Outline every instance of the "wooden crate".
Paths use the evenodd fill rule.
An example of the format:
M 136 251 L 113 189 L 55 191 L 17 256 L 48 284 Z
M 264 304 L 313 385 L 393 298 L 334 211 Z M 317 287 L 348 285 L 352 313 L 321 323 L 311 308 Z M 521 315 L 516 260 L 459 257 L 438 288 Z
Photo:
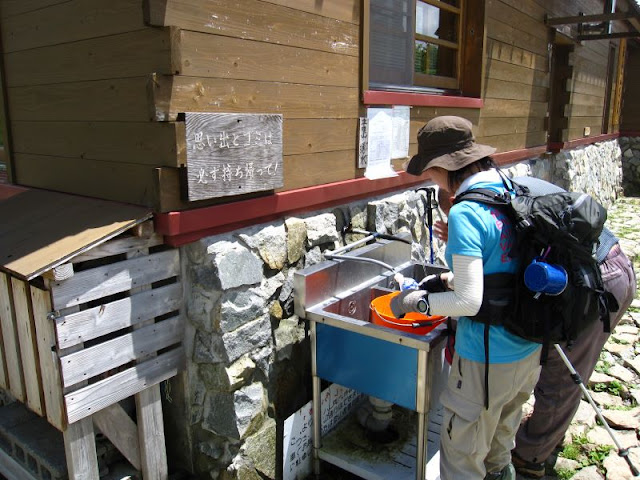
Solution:
M 98 478 L 93 425 L 97 426 L 145 478 L 162 478 L 167 472 L 159 383 L 177 374 L 184 364 L 182 302 L 179 251 L 162 245 L 162 238 L 154 233 L 150 221 L 85 252 L 29 282 L 6 273 L 0 273 L 0 320 L 2 339 L 0 346 L 0 387 L 7 389 L 19 400 L 63 432 L 70 478 Z M 137 422 L 133 421 L 117 402 L 134 395 L 137 407 Z

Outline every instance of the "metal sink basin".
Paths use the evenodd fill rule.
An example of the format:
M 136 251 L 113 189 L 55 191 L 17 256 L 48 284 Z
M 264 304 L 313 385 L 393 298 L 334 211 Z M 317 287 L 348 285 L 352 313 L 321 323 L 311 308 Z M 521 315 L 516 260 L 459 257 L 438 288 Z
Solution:
M 398 289 L 398 285 L 394 280 L 394 272 L 400 272 L 405 276 L 419 280 L 430 274 L 448 271 L 441 266 L 418 264 L 411 260 L 411 246 L 392 240 L 378 240 L 375 244 L 362 247 L 352 252 L 350 256 L 368 258 L 379 261 L 393 267 L 393 272 L 377 264 L 342 259 L 326 261 L 294 273 L 295 311 L 299 317 L 395 342 L 403 342 L 416 348 L 425 348 L 433 335 L 440 334 L 439 330 L 432 335 L 421 336 L 403 332 L 387 327 L 375 325 L 370 322 L 370 306 L 372 299 Z

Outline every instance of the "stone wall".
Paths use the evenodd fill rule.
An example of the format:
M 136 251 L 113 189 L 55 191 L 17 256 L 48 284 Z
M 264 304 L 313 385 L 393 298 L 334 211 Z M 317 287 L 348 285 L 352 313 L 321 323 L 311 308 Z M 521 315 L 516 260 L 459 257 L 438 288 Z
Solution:
M 606 207 L 611 206 L 622 193 L 622 156 L 620 147 L 616 139 L 561 152 L 553 155 L 547 155 L 529 161 L 530 173 L 535 176 L 549 181 L 567 190 L 587 192 L 600 201 Z
M 174 461 L 208 479 L 247 479 L 274 478 L 281 467 L 282 421 L 311 399 L 309 346 L 305 324 L 293 312 L 293 272 L 321 261 L 325 250 L 331 250 L 355 239 L 356 235 L 344 233 L 347 226 L 392 234 L 409 230 L 415 238 L 414 253 L 418 258 L 428 257 L 429 233 L 424 224 L 425 191 L 409 190 L 398 194 L 363 201 L 236 231 L 228 234 L 204 238 L 182 249 L 187 314 L 189 321 L 186 337 L 188 360 L 187 372 L 170 384 L 174 402 L 167 405 L 166 415 L 171 426 L 168 451 Z M 530 160 L 505 169 L 511 175 L 537 175 L 566 188 L 590 192 L 608 206 L 621 192 L 621 153 L 616 140 Z M 435 241 L 436 257 L 441 260 L 444 246 Z
M 636 196 L 640 195 L 640 137 L 620 137 L 619 142 L 622 154 L 623 180 L 623 187 L 625 196 Z

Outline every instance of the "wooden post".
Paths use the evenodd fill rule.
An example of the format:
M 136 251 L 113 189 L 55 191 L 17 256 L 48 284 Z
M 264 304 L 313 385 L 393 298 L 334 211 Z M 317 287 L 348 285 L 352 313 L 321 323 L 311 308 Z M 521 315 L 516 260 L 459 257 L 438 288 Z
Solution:
M 54 326 L 54 321 L 48 317 L 51 307 L 50 292 L 30 286 L 30 292 L 33 309 L 33 317 L 35 322 L 40 366 L 42 374 L 42 385 L 44 392 L 44 401 L 47 421 L 60 430 L 64 430 L 66 423 L 63 404 L 63 394 L 56 345 Z
M 76 480 L 94 480 L 99 478 L 99 471 L 92 418 L 88 417 L 69 425 L 63 434 L 69 479 Z
M 38 355 L 35 328 L 32 315 L 31 300 L 28 283 L 12 276 L 11 280 L 15 319 L 19 342 L 26 398 L 26 403 L 29 408 L 40 416 L 44 416 L 42 393 L 42 384 L 38 359 Z
M 156 384 L 140 392 L 135 395 L 141 468 L 144 480 L 166 480 L 168 476 L 168 470 L 161 399 L 160 386 Z M 149 249 L 142 249 L 128 253 L 127 258 L 148 255 Z M 134 330 L 155 323 L 153 319 L 134 326 Z M 150 285 L 130 290 L 132 294 L 142 290 L 151 289 Z
M 19 401 L 24 402 L 26 398 L 22 368 L 22 362 L 20 352 L 20 348 L 11 291 L 11 281 L 9 276 L 4 273 L 0 273 L 0 323 L 2 328 L 4 352 L 6 363 L 9 388 L 12 395 Z

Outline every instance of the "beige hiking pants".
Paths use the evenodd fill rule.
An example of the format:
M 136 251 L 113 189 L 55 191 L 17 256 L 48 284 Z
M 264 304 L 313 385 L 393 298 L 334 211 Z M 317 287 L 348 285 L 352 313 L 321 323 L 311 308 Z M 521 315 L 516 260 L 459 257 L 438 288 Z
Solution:
M 440 398 L 444 408 L 441 435 L 441 451 L 440 474 L 442 480 L 483 480 L 486 474 L 499 471 L 510 463 L 515 434 L 519 426 L 522 414 L 522 406 L 529 398 L 538 379 L 540 371 L 540 349 L 524 359 L 514 363 L 489 365 L 489 406 L 487 410 L 484 405 L 484 390 L 485 364 L 460 358 L 456 352 L 453 361 L 447 387 Z

